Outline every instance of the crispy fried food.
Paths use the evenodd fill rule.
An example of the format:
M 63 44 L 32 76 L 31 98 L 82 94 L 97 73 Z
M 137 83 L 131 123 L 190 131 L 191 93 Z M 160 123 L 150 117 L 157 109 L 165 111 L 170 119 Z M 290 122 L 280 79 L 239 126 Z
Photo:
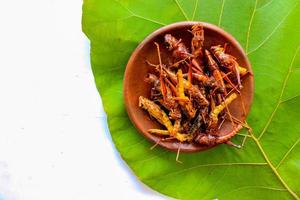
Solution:
M 150 99 L 142 96 L 139 97 L 139 106 L 148 112 L 151 117 L 155 119 L 167 129 L 149 129 L 148 132 L 159 136 L 165 139 L 176 140 L 180 142 L 197 143 L 200 145 L 213 145 L 221 143 L 230 143 L 229 139 L 234 136 L 241 127 L 237 120 L 233 121 L 233 117 L 230 113 L 228 106 L 241 94 L 242 85 L 242 79 L 250 72 L 245 68 L 241 67 L 235 57 L 225 52 L 226 46 L 217 45 L 209 47 L 205 46 L 204 29 L 201 24 L 197 24 L 191 27 L 192 38 L 189 44 L 185 44 L 182 39 L 177 38 L 170 34 L 164 35 L 164 45 L 154 42 L 157 52 L 157 62 L 153 64 L 146 61 L 156 72 L 150 72 L 145 81 L 151 85 L 151 90 Z M 227 136 L 218 136 L 215 132 L 220 129 L 229 116 L 230 117 L 234 132 Z M 161 52 L 164 47 L 172 63 L 162 63 L 163 58 Z

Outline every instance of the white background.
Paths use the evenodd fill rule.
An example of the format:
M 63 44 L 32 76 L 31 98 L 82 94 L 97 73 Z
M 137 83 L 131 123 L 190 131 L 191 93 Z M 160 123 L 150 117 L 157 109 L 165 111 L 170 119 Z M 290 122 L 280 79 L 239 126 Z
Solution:
M 0 146 L 0 200 L 51 200 L 55 199 L 68 200 L 117 199 L 166 199 L 149 189 L 138 181 L 115 150 L 106 125 L 106 118 L 99 95 L 96 89 L 89 63 L 89 43 L 81 30 L 81 0 L 0 0 Z

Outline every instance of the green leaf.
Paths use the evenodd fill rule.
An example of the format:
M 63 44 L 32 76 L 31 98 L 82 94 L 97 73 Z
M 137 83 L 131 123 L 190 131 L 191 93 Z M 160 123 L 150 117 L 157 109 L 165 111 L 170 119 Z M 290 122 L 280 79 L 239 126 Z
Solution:
M 181 199 L 273 199 L 299 199 L 300 195 L 300 99 L 300 7 L 299 0 L 209 0 L 97 0 L 85 0 L 83 6 L 83 30 L 91 41 L 91 63 L 97 87 L 99 89 L 108 118 L 108 123 L 113 140 L 122 157 L 132 169 L 138 179 L 155 190 L 169 196 Z M 131 53 L 139 43 L 151 32 L 164 25 L 183 20 L 196 20 L 209 22 L 220 26 L 234 36 L 244 48 L 250 59 L 255 75 L 255 95 L 254 102 L 250 115 L 247 120 L 253 129 L 253 137 L 246 137 L 244 146 L 240 151 L 225 145 L 221 145 L 215 149 L 200 153 L 180 155 L 181 164 L 175 162 L 176 154 L 160 148 L 148 149 L 153 145 L 137 133 L 127 116 L 123 103 L 122 84 L 125 67 Z M 234 138 L 236 143 L 244 141 L 244 133 Z

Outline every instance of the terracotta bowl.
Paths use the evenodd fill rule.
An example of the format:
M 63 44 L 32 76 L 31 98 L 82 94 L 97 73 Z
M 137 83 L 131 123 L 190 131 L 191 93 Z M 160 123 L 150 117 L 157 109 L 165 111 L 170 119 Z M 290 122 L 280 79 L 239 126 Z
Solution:
M 152 63 L 158 63 L 157 51 L 154 42 L 158 42 L 159 44 L 163 44 L 163 38 L 165 34 L 169 33 L 177 38 L 181 38 L 188 48 L 190 48 L 190 42 L 193 35 L 188 31 L 194 24 L 201 23 L 204 28 L 205 39 L 204 46 L 209 47 L 213 45 L 229 43 L 226 52 L 236 57 L 239 64 L 252 72 L 248 58 L 240 45 L 232 36 L 217 26 L 208 23 L 200 22 L 194 22 L 186 21 L 172 24 L 163 27 L 157 30 L 152 33 L 142 41 L 132 54 L 127 64 L 124 79 L 124 96 L 126 109 L 130 119 L 139 132 L 151 141 L 155 143 L 159 141 L 160 137 L 149 133 L 146 131 L 151 128 L 163 128 L 156 120 L 150 118 L 148 112 L 142 109 L 138 105 L 138 100 L 139 96 L 144 96 L 149 98 L 151 85 L 145 82 L 144 80 L 149 72 L 153 71 L 153 67 L 150 67 L 145 61 L 149 61 Z M 243 80 L 242 98 L 240 97 L 235 100 L 229 107 L 230 113 L 243 122 L 249 112 L 252 103 L 254 87 L 253 76 L 248 75 Z M 160 140 L 159 145 L 170 150 L 177 151 L 180 145 L 181 152 L 194 152 L 206 150 L 213 147 L 211 146 L 205 146 L 194 143 L 180 143 L 174 140 L 161 142 Z M 220 129 L 218 134 L 222 136 L 230 133 L 234 130 L 230 121 L 225 121 Z M 164 61 L 169 53 L 165 48 L 161 48 L 162 60 Z M 243 99 L 245 111 L 240 100 Z

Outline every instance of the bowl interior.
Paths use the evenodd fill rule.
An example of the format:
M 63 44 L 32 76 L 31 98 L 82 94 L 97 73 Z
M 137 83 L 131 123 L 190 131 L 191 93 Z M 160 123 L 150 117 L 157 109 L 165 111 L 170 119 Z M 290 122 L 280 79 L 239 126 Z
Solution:
M 191 27 L 193 25 L 199 22 L 178 22 L 161 28 L 149 35 L 136 49 L 131 56 L 126 67 L 124 79 L 124 96 L 126 109 L 131 120 L 134 125 L 145 137 L 154 142 L 159 142 L 160 137 L 147 132 L 148 129 L 153 128 L 163 128 L 160 124 L 153 119 L 150 119 L 149 114 L 144 110 L 138 107 L 138 100 L 139 96 L 150 97 L 150 93 L 151 85 L 144 81 L 148 73 L 153 71 L 153 67 L 149 66 L 146 62 L 146 60 L 152 63 L 158 63 L 158 58 L 156 49 L 154 42 L 160 43 L 163 64 L 170 62 L 170 53 L 163 47 L 164 35 L 170 33 L 178 39 L 181 38 L 185 45 L 190 49 L 190 42 L 192 38 L 192 34 L 188 31 Z M 207 23 L 200 22 L 204 28 L 205 40 L 204 47 L 208 48 L 213 45 L 223 44 L 227 43 L 228 45 L 226 52 L 236 57 L 239 64 L 252 72 L 250 64 L 243 50 L 236 40 L 230 35 L 218 27 Z M 253 97 L 253 76 L 248 75 L 242 80 L 243 88 L 241 94 L 229 107 L 230 113 L 241 121 L 245 120 L 251 106 Z M 180 143 L 174 140 L 161 142 L 160 140 L 159 145 L 173 151 L 177 151 L 180 145 L 181 152 L 193 152 L 205 150 L 211 148 L 211 147 L 201 145 L 193 143 Z M 226 120 L 223 124 L 219 131 L 219 135 L 226 135 L 232 132 L 233 128 L 231 122 Z

